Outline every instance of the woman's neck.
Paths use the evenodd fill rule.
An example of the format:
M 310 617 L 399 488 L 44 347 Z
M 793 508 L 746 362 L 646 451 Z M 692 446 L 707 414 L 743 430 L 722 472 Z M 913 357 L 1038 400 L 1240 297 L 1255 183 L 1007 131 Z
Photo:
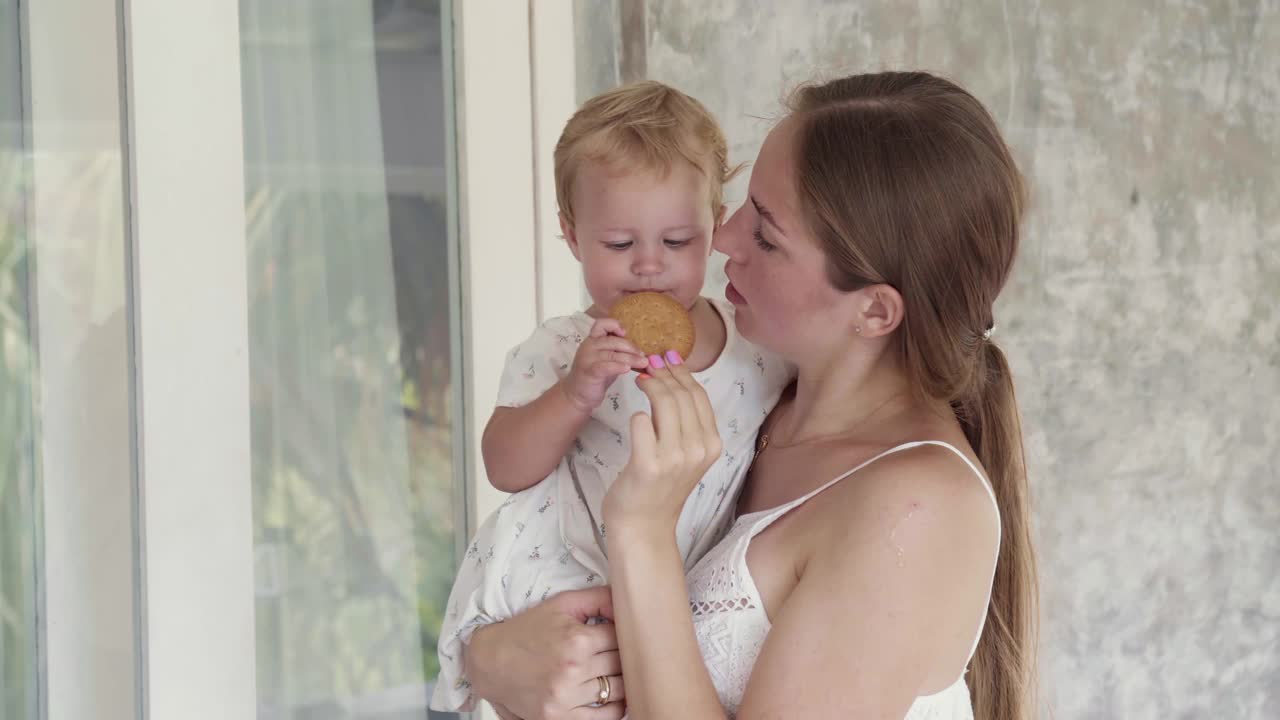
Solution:
M 905 371 L 897 354 L 887 349 L 879 354 L 842 353 L 824 361 L 800 365 L 797 379 L 795 400 L 790 412 L 773 432 L 781 440 L 789 444 L 820 438 L 856 432 L 869 421 L 879 422 L 916 405 Z

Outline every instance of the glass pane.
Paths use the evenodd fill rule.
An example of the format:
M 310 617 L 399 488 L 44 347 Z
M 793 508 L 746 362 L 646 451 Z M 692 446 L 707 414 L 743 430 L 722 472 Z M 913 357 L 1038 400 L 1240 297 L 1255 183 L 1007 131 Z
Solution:
M 134 463 L 133 378 L 127 281 L 128 255 L 117 8 L 114 3 L 77 3 L 77 23 L 67 24 L 65 5 L 0 0 L 0 717 L 35 719 L 43 709 L 58 717 L 135 718 L 138 658 Z
M 19 11 L 16 0 L 0 0 L 0 718 L 36 718 L 35 540 L 34 491 L 35 487 L 32 388 L 32 347 L 34 327 L 29 318 L 30 294 L 27 227 L 28 163 L 24 145 L 25 125 L 20 56 Z
M 430 0 L 241 0 L 247 220 L 259 711 L 259 718 L 422 718 L 436 671 L 436 634 L 455 568 L 462 501 L 454 464 L 461 420 L 454 361 L 458 307 L 450 227 L 454 206 L 447 177 L 453 148 L 445 127 L 452 103 L 446 80 L 447 7 Z

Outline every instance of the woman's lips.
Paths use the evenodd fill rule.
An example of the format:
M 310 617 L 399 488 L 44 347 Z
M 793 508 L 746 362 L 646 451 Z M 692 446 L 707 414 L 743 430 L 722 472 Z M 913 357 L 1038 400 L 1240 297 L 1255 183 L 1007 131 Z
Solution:
M 736 305 L 743 305 L 747 304 L 745 298 L 739 293 L 731 282 L 726 286 L 725 293 L 726 298 L 732 303 Z

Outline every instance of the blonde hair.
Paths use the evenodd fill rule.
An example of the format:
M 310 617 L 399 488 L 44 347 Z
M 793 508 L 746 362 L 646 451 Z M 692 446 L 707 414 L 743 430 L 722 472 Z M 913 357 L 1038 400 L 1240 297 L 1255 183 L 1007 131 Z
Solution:
M 697 168 L 709 181 L 712 217 L 718 217 L 723 200 L 723 185 L 736 175 L 740 167 L 729 169 L 727 143 L 719 124 L 700 102 L 674 88 L 655 81 L 641 81 L 616 88 L 591 98 L 573 115 L 564 128 L 554 151 L 554 168 L 557 203 L 566 223 L 573 226 L 572 185 L 584 162 L 597 162 L 618 170 L 656 172 L 665 177 L 676 162 L 685 161 Z
M 1019 226 L 1027 198 L 1022 176 L 992 117 L 976 98 L 951 82 L 922 72 L 862 74 L 799 89 L 790 103 L 798 125 L 796 176 L 803 212 L 825 251 L 830 282 L 845 292 L 885 282 L 900 290 L 907 307 L 898 346 L 914 386 L 928 397 L 948 402 L 987 472 L 999 506 L 1002 536 L 986 623 L 967 677 L 977 720 L 1023 720 L 1034 717 L 1038 623 L 1037 572 L 1031 532 L 1030 502 L 1021 431 L 1011 372 L 1004 354 L 987 332 L 993 327 L 992 305 L 1009 276 L 1019 242 Z

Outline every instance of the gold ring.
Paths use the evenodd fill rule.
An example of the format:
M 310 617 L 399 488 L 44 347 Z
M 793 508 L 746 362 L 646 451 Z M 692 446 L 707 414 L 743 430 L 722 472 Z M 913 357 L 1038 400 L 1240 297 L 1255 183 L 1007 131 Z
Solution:
M 598 676 L 597 680 L 599 687 L 597 698 L 597 702 L 600 706 L 608 703 L 611 695 L 611 687 L 610 682 L 607 676 Z

